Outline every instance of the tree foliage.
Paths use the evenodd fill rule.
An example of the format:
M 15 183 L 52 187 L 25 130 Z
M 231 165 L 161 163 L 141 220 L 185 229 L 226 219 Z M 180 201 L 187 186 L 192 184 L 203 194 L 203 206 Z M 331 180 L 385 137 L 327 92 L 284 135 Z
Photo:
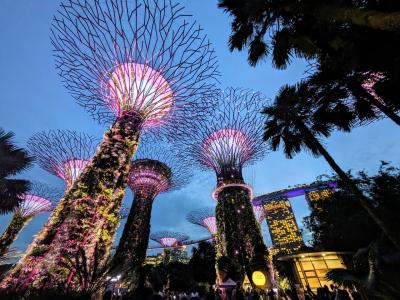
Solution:
M 338 0 L 290 0 L 286 1 L 278 0 L 220 0 L 218 5 L 234 17 L 232 24 L 232 33 L 229 40 L 230 50 L 248 50 L 248 61 L 253 66 L 267 57 L 271 57 L 273 66 L 279 69 L 285 69 L 295 57 L 308 60 L 312 67 L 308 70 L 312 75 L 309 82 L 323 91 L 335 86 L 346 90 L 346 96 L 338 99 L 353 107 L 360 118 L 376 118 L 384 114 L 400 125 L 400 118 L 394 113 L 400 109 L 400 103 L 396 89 L 400 80 L 400 58 L 398 54 L 400 49 L 400 2 L 393 0 L 382 1 L 372 0 L 367 1 L 353 0 L 342 1 Z M 375 77 L 375 83 L 368 82 Z
M 197 248 L 193 248 L 192 252 L 192 256 L 189 262 L 190 269 L 192 270 L 194 279 L 198 282 L 208 283 L 211 285 L 215 283 L 216 278 L 215 269 L 215 265 L 216 261 L 215 259 L 216 253 L 214 244 L 207 242 L 200 242 Z
M 0 214 L 9 213 L 21 203 L 23 195 L 30 189 L 30 184 L 27 180 L 11 179 L 8 177 L 16 175 L 30 167 L 33 161 L 33 157 L 28 154 L 26 150 L 17 147 L 13 140 L 14 134 L 11 132 L 6 132 L 0 128 Z

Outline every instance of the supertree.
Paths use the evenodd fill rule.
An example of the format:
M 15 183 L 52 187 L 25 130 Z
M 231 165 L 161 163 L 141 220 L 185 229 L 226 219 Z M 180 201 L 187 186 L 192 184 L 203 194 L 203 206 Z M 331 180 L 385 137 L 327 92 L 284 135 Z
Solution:
M 157 242 L 163 246 L 165 248 L 172 248 L 177 246 L 181 243 L 189 238 L 188 236 L 182 233 L 175 232 L 171 231 L 157 231 L 159 232 L 154 232 L 150 234 L 150 239 Z
M 215 237 L 217 233 L 216 221 L 215 212 L 215 208 L 213 207 L 204 207 L 199 209 L 191 211 L 187 216 L 186 219 L 190 222 L 197 225 L 201 226 L 207 229 L 211 235 L 211 236 Z
M 0 255 L 6 254 L 12 244 L 25 225 L 34 217 L 44 212 L 48 212 L 52 210 L 54 202 L 58 200 L 61 195 L 59 190 L 38 182 L 33 182 L 30 191 L 24 195 L 22 200 L 18 207 L 14 209 L 14 213 L 10 223 L 0 237 Z
M 68 130 L 50 130 L 46 131 L 38 132 L 29 139 L 27 144 L 30 151 L 35 157 L 40 167 L 44 170 L 64 180 L 68 188 L 77 180 L 84 169 L 88 164 L 95 152 L 97 142 L 94 137 L 84 133 Z
M 141 267 L 146 257 L 146 252 L 149 240 L 151 212 L 154 199 L 160 194 L 181 188 L 188 181 L 190 174 L 182 161 L 178 160 L 167 144 L 161 143 L 142 143 L 138 150 L 132 163 L 129 175 L 128 184 L 134 194 L 133 203 L 118 246 L 112 261 L 111 275 L 121 274 L 121 281 L 130 290 L 136 288 Z
M 252 188 L 244 182 L 242 171 L 243 166 L 251 163 L 262 157 L 267 150 L 263 141 L 263 117 L 260 112 L 265 102 L 264 96 L 260 93 L 242 89 L 228 88 L 218 94 L 218 106 L 209 114 L 209 118 L 191 125 L 191 127 L 185 129 L 187 137 L 178 141 L 181 147 L 182 158 L 189 164 L 194 163 L 205 169 L 212 169 L 216 173 L 217 181 L 217 186 L 212 195 L 217 201 L 216 211 L 217 229 L 217 256 L 225 255 L 233 259 L 236 264 L 243 267 L 244 271 L 251 281 L 251 273 L 256 269 L 262 269 L 267 275 L 266 263 L 267 251 L 263 241 L 260 227 L 254 215 L 251 202 L 252 196 Z
M 201 28 L 183 12 L 183 7 L 169 0 L 140 0 L 124 1 L 102 0 L 66 0 L 60 7 L 53 20 L 51 36 L 57 69 L 66 87 L 79 104 L 101 122 L 112 123 L 93 158 L 79 178 L 64 196 L 68 204 L 58 217 L 61 230 L 49 231 L 42 243 L 49 247 L 53 259 L 46 269 L 52 272 L 41 269 L 41 274 L 35 278 L 30 286 L 41 287 L 45 281 L 49 287 L 67 285 L 74 290 L 79 289 L 73 271 L 69 272 L 58 262 L 82 248 L 91 267 L 94 254 L 104 259 L 97 265 L 104 265 L 109 255 L 111 246 L 119 220 L 118 215 L 127 182 L 130 165 L 139 140 L 139 135 L 143 130 L 168 136 L 176 139 L 177 128 L 188 122 L 196 122 L 209 106 L 208 100 L 215 91 L 215 85 L 218 74 L 215 53 Z
M 36 133 L 29 139 L 27 144 L 30 152 L 36 159 L 39 166 L 44 170 L 60 178 L 66 183 L 67 189 L 69 189 L 79 177 L 83 170 L 87 165 L 94 154 L 97 143 L 95 138 L 87 134 L 69 130 L 50 130 Z M 61 220 L 60 216 L 68 202 L 68 198 L 63 198 L 59 202 L 54 210 L 45 226 L 30 245 L 27 250 L 18 263 L 7 276 L 3 283 L 3 287 L 7 286 L 8 282 L 22 282 L 22 278 L 26 279 L 21 272 L 25 272 L 25 276 L 29 277 L 37 273 L 42 263 L 47 261 L 49 247 L 43 244 L 43 240 L 52 232 L 59 229 L 59 225 Z
M 257 221 L 261 224 L 265 219 L 265 214 L 264 209 L 262 205 L 254 205 L 253 203 L 253 212 L 255 216 Z

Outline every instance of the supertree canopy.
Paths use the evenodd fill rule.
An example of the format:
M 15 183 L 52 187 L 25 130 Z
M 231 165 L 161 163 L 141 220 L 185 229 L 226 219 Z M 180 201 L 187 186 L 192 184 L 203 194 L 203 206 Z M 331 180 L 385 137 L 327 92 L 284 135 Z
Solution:
M 265 214 L 264 209 L 262 205 L 253 205 L 253 212 L 257 220 L 260 224 L 265 220 Z
M 119 220 L 119 212 L 127 183 L 131 161 L 138 145 L 140 133 L 143 129 L 177 139 L 177 128 L 188 122 L 196 122 L 210 106 L 210 96 L 215 93 L 215 85 L 218 74 L 214 50 L 202 30 L 184 11 L 182 6 L 170 0 L 139 0 L 125 1 L 103 0 L 67 0 L 62 3 L 53 20 L 51 37 L 57 69 L 65 86 L 80 105 L 101 122 L 112 123 L 96 153 L 79 178 L 64 196 L 67 204 L 57 217 L 57 228 L 41 233 L 40 247 L 49 249 L 47 265 L 39 266 L 39 274 L 27 277 L 22 274 L 27 268 L 19 263 L 12 271 L 19 280 L 30 281 L 29 286 L 33 288 L 42 288 L 44 281 L 50 289 L 66 285 L 73 290 L 79 289 L 78 276 L 72 267 L 69 272 L 61 261 L 65 261 L 78 250 L 85 253 L 89 267 L 94 266 L 93 257 L 100 257 L 101 261 L 95 266 L 102 267 L 106 264 Z M 18 292 L 22 294 L 24 290 L 20 288 Z
M 195 163 L 202 168 L 215 170 L 217 178 L 217 186 L 213 193 L 213 197 L 217 200 L 216 214 L 217 226 L 217 234 L 216 239 L 218 256 L 225 255 L 235 260 L 237 264 L 243 267 L 245 272 L 250 280 L 252 272 L 257 268 L 261 270 L 267 275 L 266 262 L 267 251 L 263 241 L 259 225 L 255 217 L 251 203 L 252 195 L 252 188 L 243 182 L 242 167 L 251 163 L 262 157 L 266 150 L 262 135 L 264 120 L 260 112 L 266 101 L 265 97 L 259 93 L 241 89 L 229 88 L 218 93 L 218 106 L 209 114 L 209 118 L 197 123 L 186 129 L 187 138 L 178 141 L 182 147 L 182 157 L 188 164 Z
M 157 195 L 182 187 L 188 180 L 190 175 L 182 161 L 176 158 L 168 145 L 163 143 L 142 143 L 137 152 L 134 161 L 132 161 L 128 183 L 134 194 L 133 203 L 121 238 L 115 254 L 112 261 L 111 271 L 112 275 L 121 275 L 120 282 L 124 284 L 127 289 L 132 290 L 136 288 L 141 267 L 145 259 L 147 246 L 149 241 L 151 213 L 153 201 Z
M 28 142 L 28 147 L 30 151 L 35 157 L 41 168 L 65 181 L 68 186 L 72 185 L 80 175 L 94 154 L 97 143 L 94 137 L 87 134 L 68 130 L 52 130 L 40 132 L 31 137 Z
M 34 217 L 44 212 L 48 212 L 52 210 L 52 204 L 62 196 L 59 190 L 38 182 L 33 182 L 31 188 L 31 189 L 23 198 L 23 200 L 20 204 L 14 211 L 12 219 L 10 223 L 3 233 L 0 238 L 0 255 L 6 254 L 11 245 L 25 225 Z
M 187 235 L 181 233 L 170 231 L 161 231 L 157 232 L 154 232 L 150 234 L 150 239 L 159 243 L 164 247 L 167 248 L 175 247 L 179 245 L 181 243 L 189 238 Z
M 204 207 L 190 212 L 187 216 L 187 220 L 192 223 L 195 224 L 199 225 L 207 229 L 213 237 L 217 234 L 216 220 L 215 213 L 215 208 L 213 207 Z

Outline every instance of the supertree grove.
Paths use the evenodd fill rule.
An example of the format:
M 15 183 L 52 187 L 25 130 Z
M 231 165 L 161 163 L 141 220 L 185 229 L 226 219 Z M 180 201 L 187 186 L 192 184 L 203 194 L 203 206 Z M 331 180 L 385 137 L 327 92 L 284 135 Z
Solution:
M 42 213 L 51 211 L 54 203 L 58 200 L 61 194 L 57 189 L 38 182 L 33 182 L 31 188 L 31 189 L 23 198 L 23 200 L 18 207 L 14 209 L 14 213 L 10 223 L 0 237 L 0 255 L 6 254 L 13 242 L 26 224 L 34 217 Z
M 59 262 L 81 249 L 88 259 L 89 269 L 93 262 L 94 253 L 103 260 L 97 265 L 104 266 L 108 258 L 119 219 L 118 215 L 127 182 L 131 162 L 139 142 L 140 133 L 144 130 L 176 139 L 177 128 L 188 122 L 196 122 L 210 106 L 209 97 L 215 93 L 218 74 L 214 50 L 200 27 L 184 11 L 182 6 L 170 0 L 159 1 L 150 0 L 117 1 L 109 0 L 66 0 L 60 7 L 53 20 L 51 37 L 57 69 L 65 86 L 78 103 L 82 106 L 96 119 L 103 123 L 113 123 L 106 133 L 96 153 L 79 178 L 64 195 L 67 204 L 57 217 L 58 229 L 48 230 L 38 246 L 48 246 L 52 262 L 40 270 L 40 275 L 31 278 L 30 288 L 42 288 L 44 281 L 49 289 L 67 285 L 72 290 L 78 289 L 79 285 L 74 283 L 78 278 L 73 270 L 69 271 Z
M 135 160 L 132 162 L 128 180 L 128 184 L 134 194 L 133 203 L 121 238 L 115 254 L 112 261 L 112 273 L 121 275 L 121 280 L 130 290 L 136 287 L 140 269 L 146 257 L 146 250 L 149 242 L 151 211 L 154 200 L 159 194 L 178 189 L 184 185 L 190 177 L 189 173 L 182 162 L 176 158 L 168 145 L 157 143 L 142 143 L 135 156 Z
M 267 251 L 262 238 L 260 227 L 254 215 L 251 202 L 252 196 L 252 188 L 244 182 L 242 171 L 243 166 L 260 159 L 267 150 L 263 143 L 262 135 L 263 129 L 263 117 L 260 112 L 265 102 L 265 98 L 259 93 L 241 89 L 229 88 L 220 92 L 218 96 L 218 106 L 209 114 L 209 119 L 193 124 L 191 128 L 186 130 L 188 137 L 179 141 L 182 147 L 182 159 L 186 159 L 187 163 L 195 163 L 205 169 L 211 169 L 215 171 L 217 178 L 217 186 L 212 195 L 217 201 L 216 213 L 217 227 L 217 256 L 225 255 L 235 260 L 238 265 L 242 267 L 250 280 L 252 272 L 256 269 L 262 269 L 265 275 L 269 273 L 266 266 L 267 256 Z
M 215 237 L 217 233 L 216 221 L 215 212 L 215 208 L 213 207 L 205 207 L 192 211 L 188 214 L 186 219 L 190 222 L 197 225 L 201 226 L 207 229 L 211 235 L 211 236 Z
M 187 235 L 181 233 L 170 231 L 157 231 L 159 232 L 154 232 L 150 234 L 150 239 L 157 242 L 163 246 L 165 248 L 170 248 L 178 246 L 181 243 L 189 238 Z

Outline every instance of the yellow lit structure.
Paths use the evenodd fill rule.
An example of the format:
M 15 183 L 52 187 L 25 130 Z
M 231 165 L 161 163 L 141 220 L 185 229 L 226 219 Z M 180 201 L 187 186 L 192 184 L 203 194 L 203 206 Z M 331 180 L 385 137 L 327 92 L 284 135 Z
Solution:
M 307 253 L 302 253 L 280 257 L 278 260 L 291 262 L 297 283 L 302 285 L 305 290 L 308 284 L 312 291 L 316 291 L 319 287 L 328 286 L 333 283 L 325 278 L 325 276 L 331 269 L 345 269 L 346 267 L 343 260 L 343 256 L 347 254 L 342 252 L 309 252 Z
M 320 203 L 325 199 L 330 197 L 334 192 L 335 191 L 331 188 L 327 188 L 327 189 L 318 190 L 308 191 L 305 193 L 305 197 L 310 207 L 310 209 L 314 210 L 317 209 L 317 210 L 320 209 L 319 204 Z
M 302 237 L 298 228 L 297 224 L 290 202 L 287 198 L 282 198 L 278 199 L 274 199 L 270 200 L 263 205 L 273 245 L 271 252 L 273 256 L 284 254 L 290 254 L 300 249 L 304 244 Z
M 160 255 L 151 256 L 147 256 L 144 262 L 145 265 L 157 265 L 161 263 L 162 263 L 163 259 L 163 256 L 159 254 Z

